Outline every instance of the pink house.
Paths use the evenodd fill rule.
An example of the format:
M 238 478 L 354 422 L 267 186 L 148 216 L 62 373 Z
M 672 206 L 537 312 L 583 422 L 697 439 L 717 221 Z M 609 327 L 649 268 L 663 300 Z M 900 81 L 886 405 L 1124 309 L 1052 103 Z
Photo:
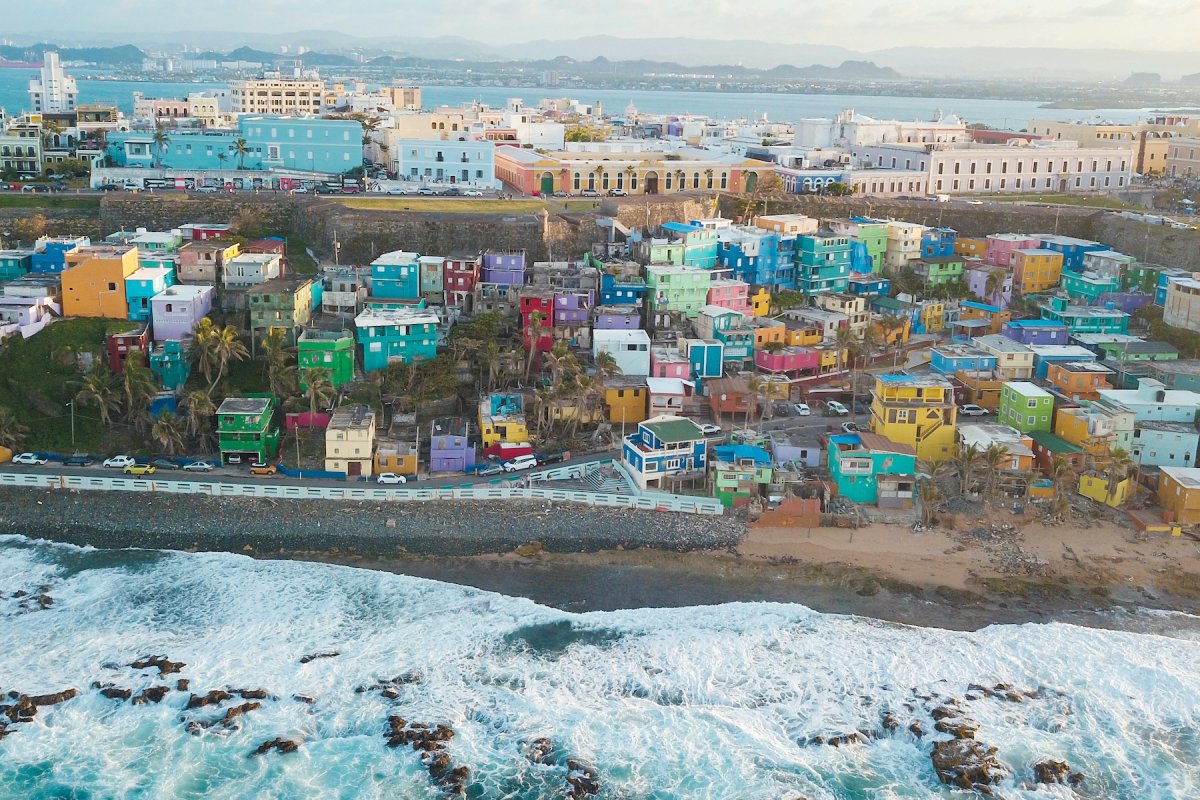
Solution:
M 652 347 L 650 355 L 650 377 L 667 378 L 690 379 L 691 375 L 691 363 L 688 358 L 675 347 Z
M 1010 268 L 1012 252 L 1023 249 L 1035 249 L 1041 247 L 1041 240 L 1032 236 L 1021 234 L 994 234 L 987 237 L 987 247 L 984 259 L 985 264 L 1005 268 Z
M 796 346 L 789 346 L 777 352 L 760 350 L 755 353 L 755 365 L 759 371 L 778 374 L 808 372 L 814 374 L 818 371 L 820 360 L 820 354 L 816 351 L 808 348 Z
M 710 283 L 708 298 L 708 304 L 739 312 L 747 315 L 751 315 L 751 306 L 749 298 L 749 285 L 743 281 L 730 279 L 713 279 Z

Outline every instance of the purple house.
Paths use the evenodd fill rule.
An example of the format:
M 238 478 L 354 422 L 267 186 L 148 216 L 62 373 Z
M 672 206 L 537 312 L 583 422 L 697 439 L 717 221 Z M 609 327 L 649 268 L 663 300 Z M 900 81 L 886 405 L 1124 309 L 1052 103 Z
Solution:
M 553 326 L 579 326 L 585 324 L 590 316 L 590 312 L 594 299 L 594 293 L 590 290 L 555 290 L 553 297 Z
M 968 266 L 964 271 L 964 281 L 969 291 L 986 303 L 1006 308 L 1011 301 L 1013 285 L 1013 277 L 1012 272 L 998 267 L 980 264 L 976 266 Z M 987 295 L 987 282 L 991 273 L 996 271 L 1004 275 L 999 290 L 993 292 L 992 296 Z
M 1104 307 L 1111 303 L 1113 307 L 1128 314 L 1132 314 L 1141 308 L 1152 303 L 1154 298 L 1151 294 L 1136 292 L 1115 292 L 1100 294 L 1093 305 Z
M 1025 345 L 1063 345 L 1068 343 L 1069 332 L 1066 326 L 1060 323 L 1049 320 L 1013 320 L 1004 324 L 1001 333 L 1005 336 Z
M 214 294 L 214 286 L 182 284 L 168 287 L 151 299 L 151 315 L 153 330 L 154 341 L 180 341 L 192 335 L 200 320 L 212 310 Z
M 515 285 L 519 286 L 525 284 L 525 264 L 526 260 L 524 251 L 508 252 L 487 251 L 482 256 L 482 271 L 480 279 L 483 282 L 510 286 Z
M 608 305 L 596 307 L 593 311 L 593 327 L 597 330 L 631 330 L 641 328 L 641 314 L 638 306 L 628 305 Z
M 475 464 L 476 449 L 468 441 L 468 423 L 461 417 L 435 419 L 431 426 L 430 451 L 430 459 L 429 463 L 431 472 L 462 472 Z

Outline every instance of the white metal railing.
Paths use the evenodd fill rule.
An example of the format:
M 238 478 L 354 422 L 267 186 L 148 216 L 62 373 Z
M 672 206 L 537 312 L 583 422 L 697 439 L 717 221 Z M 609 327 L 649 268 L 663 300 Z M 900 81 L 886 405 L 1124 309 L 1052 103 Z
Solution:
M 96 476 L 82 476 L 0 472 L 0 485 L 71 489 L 89 491 L 156 492 L 178 494 L 203 494 L 226 497 L 264 497 L 286 499 L 314 499 L 407 502 L 425 502 L 441 500 L 495 500 L 518 499 L 559 501 L 606 507 L 667 511 L 708 515 L 723 515 L 723 507 L 717 499 L 676 495 L 655 492 L 636 495 L 611 494 L 540 487 L 532 488 L 487 484 L 422 488 L 376 488 L 301 486 L 266 482 L 259 484 Z M 545 472 L 580 472 L 589 465 L 573 465 Z

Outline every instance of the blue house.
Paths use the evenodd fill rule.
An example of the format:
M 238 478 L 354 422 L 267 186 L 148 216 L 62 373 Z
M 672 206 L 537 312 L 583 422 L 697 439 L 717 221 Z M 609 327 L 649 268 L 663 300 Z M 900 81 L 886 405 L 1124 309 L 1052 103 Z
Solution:
M 794 235 L 743 226 L 720 230 L 717 269 L 728 270 L 732 278 L 757 286 L 791 289 L 795 287 L 796 274 L 795 251 L 796 239 Z
M 1084 266 L 1083 260 L 1085 255 L 1090 252 L 1105 251 L 1111 249 L 1107 246 L 1097 242 L 1064 236 L 1052 235 L 1042 235 L 1041 240 L 1041 248 L 1063 253 L 1063 263 L 1062 267 L 1064 271 L 1081 272 Z
M 939 344 L 931 348 L 930 368 L 943 375 L 951 375 L 960 370 L 974 370 L 991 371 L 995 369 L 997 364 L 997 357 L 971 345 L 961 344 Z
M 1066 345 L 1028 345 L 1034 354 L 1034 376 L 1039 379 L 1045 379 L 1051 364 L 1063 362 L 1085 362 L 1090 363 L 1099 360 L 1095 352 L 1078 345 L 1068 344 Z
M 619 279 L 614 275 L 602 272 L 600 276 L 600 299 L 599 306 L 621 306 L 628 305 L 641 306 L 647 291 L 645 281 L 640 278 L 623 278 Z
M 421 298 L 419 279 L 419 254 L 405 251 L 393 251 L 377 257 L 371 264 L 371 298 L 416 300 Z
M 624 438 L 622 449 L 622 463 L 642 490 L 663 488 L 663 479 L 693 477 L 703 480 L 707 462 L 707 442 L 703 433 L 695 422 L 687 418 L 663 415 L 639 423 L 636 432 Z
M 724 355 L 724 345 L 716 339 L 694 339 L 680 339 L 680 345 L 689 361 L 691 377 L 695 379 L 718 378 L 723 375 Z
M 1165 306 L 1168 286 L 1171 279 L 1178 278 L 1191 278 L 1192 274 L 1191 271 L 1180 268 L 1168 268 L 1161 270 L 1158 274 L 1153 303 L 1159 306 Z
M 871 297 L 888 295 L 890 291 L 890 279 L 881 275 L 852 273 L 849 279 L 849 292 L 854 295 Z
M 35 273 L 61 273 L 65 268 L 65 255 L 79 247 L 87 247 L 91 245 L 91 240 L 87 237 L 42 237 L 36 241 L 34 252 L 30 260 L 30 272 Z
M 927 228 L 924 233 L 922 239 L 922 259 L 950 257 L 955 255 L 955 246 L 958 232 L 949 228 Z
M 166 267 L 142 267 L 125 279 L 125 290 L 128 307 L 128 319 L 145 322 L 151 320 L 151 299 L 176 283 L 174 269 Z

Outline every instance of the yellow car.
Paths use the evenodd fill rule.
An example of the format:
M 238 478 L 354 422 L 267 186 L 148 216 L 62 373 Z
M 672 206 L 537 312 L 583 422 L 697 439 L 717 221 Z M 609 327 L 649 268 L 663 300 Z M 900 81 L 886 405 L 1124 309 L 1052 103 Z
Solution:
M 123 467 L 123 473 L 131 475 L 144 475 L 155 474 L 156 468 L 151 464 L 134 464 Z

